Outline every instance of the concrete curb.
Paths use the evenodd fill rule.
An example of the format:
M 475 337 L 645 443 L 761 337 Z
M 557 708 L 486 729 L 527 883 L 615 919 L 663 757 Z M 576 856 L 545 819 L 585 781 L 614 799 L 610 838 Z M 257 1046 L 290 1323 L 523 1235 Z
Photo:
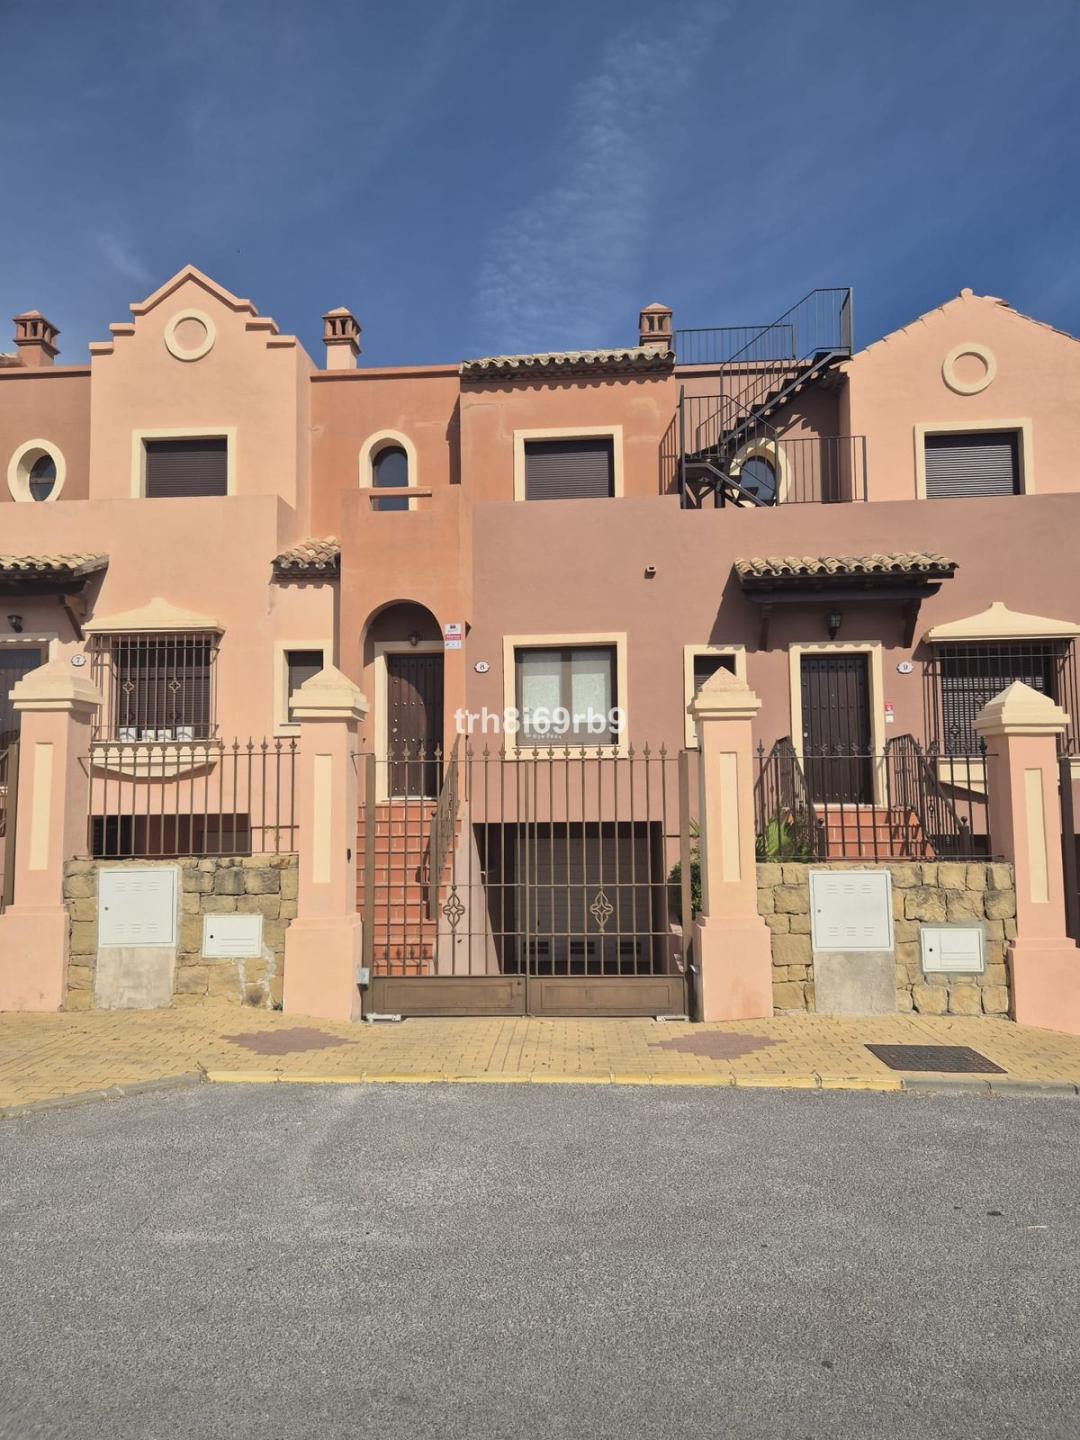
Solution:
M 73 1108 L 88 1103 L 114 1100 L 142 1094 L 190 1087 L 202 1083 L 207 1077 L 203 1070 L 152 1080 L 112 1086 L 102 1089 L 93 1089 L 72 1094 L 9 1106 L 0 1107 L 0 1118 L 16 1118 L 23 1115 L 57 1109 Z
M 959 1092 L 989 1095 L 1034 1095 L 1077 1096 L 1080 1092 L 1078 1083 L 1057 1081 L 990 1080 L 982 1076 L 867 1076 L 732 1074 L 672 1075 L 641 1073 L 597 1073 L 587 1074 L 532 1072 L 513 1073 L 465 1072 L 372 1072 L 335 1076 L 265 1071 L 208 1071 L 205 1078 L 212 1083 L 249 1084 L 283 1083 L 317 1085 L 428 1085 L 433 1084 L 637 1086 L 689 1088 L 766 1089 L 876 1093 L 944 1093 Z
M 271 1084 L 326 1086 L 466 1084 L 471 1085 L 560 1085 L 816 1091 L 897 1094 L 963 1093 L 997 1097 L 1077 1097 L 1080 1093 L 1080 1081 L 1028 1081 L 1004 1077 L 995 1079 L 977 1075 L 888 1075 L 884 1076 L 780 1075 L 605 1073 L 580 1074 L 539 1072 L 506 1073 L 404 1072 L 368 1072 L 337 1075 L 241 1070 L 200 1070 L 174 1076 L 93 1090 L 0 1108 L 0 1119 L 197 1085 L 203 1082 L 244 1085 Z

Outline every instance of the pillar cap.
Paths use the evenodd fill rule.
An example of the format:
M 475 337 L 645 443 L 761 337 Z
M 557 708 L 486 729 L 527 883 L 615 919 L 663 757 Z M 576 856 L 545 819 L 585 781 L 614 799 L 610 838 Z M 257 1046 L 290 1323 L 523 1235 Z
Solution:
M 58 658 L 28 673 L 13 686 L 10 693 L 13 709 L 18 712 L 42 711 L 91 712 L 102 704 L 102 692 L 81 670 L 72 667 L 69 660 Z
M 697 720 L 709 718 L 728 719 L 742 719 L 753 718 L 761 708 L 761 701 L 742 678 L 722 668 L 714 673 L 688 704 L 688 712 Z
M 1069 725 L 1069 715 L 1049 697 L 1040 693 L 1022 682 L 1016 681 L 987 702 L 974 721 L 974 729 L 982 736 L 1013 735 L 1057 735 L 1063 733 Z
M 361 720 L 366 717 L 369 708 L 366 696 L 354 683 L 335 666 L 330 665 L 318 672 L 291 694 L 290 705 L 292 716 L 299 721 L 328 719 Z

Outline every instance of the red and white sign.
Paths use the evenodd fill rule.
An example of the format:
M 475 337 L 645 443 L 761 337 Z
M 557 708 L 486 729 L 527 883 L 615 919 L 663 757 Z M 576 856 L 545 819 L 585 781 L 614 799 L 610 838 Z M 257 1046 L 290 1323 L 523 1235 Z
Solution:
M 461 650 L 463 641 L 463 627 L 461 623 L 447 623 L 444 627 L 444 647 L 448 650 Z
M 884 719 L 886 724 L 891 724 L 895 723 L 895 708 L 893 703 L 889 702 L 884 702 Z

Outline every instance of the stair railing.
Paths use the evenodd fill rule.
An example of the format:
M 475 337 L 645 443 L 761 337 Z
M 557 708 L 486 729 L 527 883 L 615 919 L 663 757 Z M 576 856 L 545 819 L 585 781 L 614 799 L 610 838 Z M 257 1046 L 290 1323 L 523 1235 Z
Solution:
M 801 761 L 790 737 L 782 737 L 766 756 L 763 744 L 758 747 L 758 773 L 755 783 L 755 828 L 758 860 L 766 861 L 789 859 L 808 860 L 824 857 L 824 838 L 821 823 L 811 799 Z
M 460 737 L 456 735 L 448 763 L 444 768 L 442 781 L 432 817 L 429 839 L 426 885 L 427 916 L 432 922 L 438 919 L 440 890 L 446 857 L 454 843 L 459 805 L 458 779 L 459 775 L 458 757 Z
M 924 844 L 931 848 L 933 856 L 972 856 L 972 816 L 963 817 L 946 793 L 938 777 L 935 754 L 927 755 L 914 737 L 908 734 L 896 737 L 887 743 L 885 749 L 887 794 L 890 808 L 913 818 L 920 828 Z

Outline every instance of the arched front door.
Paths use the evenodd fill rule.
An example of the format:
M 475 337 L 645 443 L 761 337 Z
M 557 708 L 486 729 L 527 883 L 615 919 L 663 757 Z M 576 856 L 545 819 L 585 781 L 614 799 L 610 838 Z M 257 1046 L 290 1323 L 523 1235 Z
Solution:
M 388 787 L 390 796 L 437 796 L 439 787 L 439 766 L 434 756 L 443 743 L 443 650 L 414 648 L 407 644 L 404 648 L 387 649 L 384 653 L 386 672 L 386 728 L 389 771 Z

